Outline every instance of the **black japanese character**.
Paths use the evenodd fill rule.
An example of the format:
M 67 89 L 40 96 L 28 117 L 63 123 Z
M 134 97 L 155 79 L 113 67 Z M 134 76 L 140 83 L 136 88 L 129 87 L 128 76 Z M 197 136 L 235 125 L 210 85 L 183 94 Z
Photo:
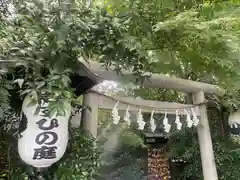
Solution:
M 44 144 L 47 145 L 52 145 L 56 143 L 58 139 L 58 135 L 54 132 L 41 132 L 43 133 L 39 133 L 36 137 L 35 142 L 40 145 Z M 50 139 L 50 140 L 48 143 L 47 140 L 48 140 Z
M 38 127 L 42 130 L 50 130 L 54 128 L 59 126 L 58 121 L 57 119 L 52 119 L 50 125 L 48 127 L 44 127 L 44 124 L 48 121 L 44 118 L 40 120 L 35 124 L 38 124 Z
M 35 160 L 48 159 L 52 159 L 56 158 L 56 151 L 57 147 L 55 146 L 51 147 L 43 146 L 40 148 L 34 149 L 35 152 L 34 153 L 33 159 Z
M 41 107 L 42 112 L 41 110 L 41 116 L 44 117 L 48 117 L 49 116 L 49 112 L 47 108 L 48 107 Z

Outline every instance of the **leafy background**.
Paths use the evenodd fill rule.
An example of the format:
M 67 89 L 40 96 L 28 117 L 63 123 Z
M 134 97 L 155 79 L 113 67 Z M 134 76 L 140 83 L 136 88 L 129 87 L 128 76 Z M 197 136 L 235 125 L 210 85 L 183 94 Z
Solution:
M 88 7 L 85 1 L 75 0 L 42 1 L 30 0 L 21 1 L 1 0 L 0 5 L 0 124 L 0 144 L 2 156 L 7 165 L 3 166 L 1 175 L 9 179 L 17 178 L 24 179 L 26 173 L 31 175 L 31 171 L 23 168 L 16 154 L 15 150 L 17 133 L 16 129 L 18 125 L 21 100 L 27 94 L 32 94 L 32 103 L 38 103 L 40 92 L 48 92 L 53 100 L 49 112 L 61 114 L 66 99 L 72 102 L 73 109 L 80 107 L 71 85 L 70 75 L 74 75 L 81 66 L 80 61 L 96 60 L 102 62 L 106 68 L 114 65 L 114 70 L 120 73 L 124 69 L 131 70 L 139 85 L 146 76 L 145 71 L 160 73 L 183 78 L 211 83 L 219 85 L 228 91 L 224 97 L 208 95 L 208 100 L 213 100 L 221 113 L 236 110 L 239 106 L 239 4 L 238 0 L 221 1 L 181 0 L 176 1 L 170 0 L 154 0 L 150 1 L 138 0 L 119 0 L 92 1 Z M 79 137 L 79 133 L 76 129 L 69 146 L 73 150 L 67 158 L 64 173 L 59 164 L 55 172 L 63 178 L 68 179 L 70 174 L 77 178 L 90 179 L 97 175 L 97 168 L 101 163 L 93 145 L 92 137 L 84 136 Z M 217 122 L 211 119 L 211 128 L 219 175 L 219 179 L 238 179 L 239 159 L 239 147 L 230 140 L 227 135 L 223 137 Z M 201 172 L 199 155 L 196 132 L 182 131 L 180 135 L 176 133 L 171 135 L 172 141 L 176 143 L 171 148 L 171 155 L 180 158 L 189 160 L 178 179 L 202 179 Z M 190 95 L 163 90 L 142 88 L 133 91 L 129 94 L 155 100 L 164 100 L 180 102 L 190 102 Z M 131 152 L 136 146 L 141 149 L 141 139 L 138 133 L 126 132 L 129 136 L 124 135 L 120 137 L 125 145 L 125 152 Z M 80 150 L 92 154 L 87 157 L 97 164 L 81 167 L 75 166 L 83 163 L 82 156 L 78 158 L 76 153 Z M 133 167 L 129 166 L 118 169 L 120 173 L 124 169 L 140 171 L 138 166 Z M 223 119 L 223 124 L 227 125 L 227 118 L 221 118 L 217 115 L 218 119 Z M 46 175 L 54 179 L 54 172 Z M 86 171 L 89 166 L 96 167 L 96 171 L 90 168 Z M 195 161 L 191 161 L 189 157 L 194 157 Z M 132 143 L 137 139 L 138 145 Z M 109 121 L 106 117 L 102 120 Z M 72 161 L 73 157 L 78 162 Z M 126 177 L 131 177 L 129 173 Z

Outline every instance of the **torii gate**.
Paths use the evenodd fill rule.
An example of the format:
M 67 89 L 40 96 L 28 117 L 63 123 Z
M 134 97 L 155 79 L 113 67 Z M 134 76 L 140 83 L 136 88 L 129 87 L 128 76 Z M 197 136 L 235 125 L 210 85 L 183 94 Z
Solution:
M 204 93 L 208 93 L 222 95 L 224 94 L 224 90 L 215 85 L 208 84 L 184 79 L 160 75 L 158 74 L 152 74 L 149 80 L 145 80 L 142 84 L 146 87 L 162 88 L 170 90 L 175 90 L 187 93 L 192 93 L 193 103 L 200 105 L 195 107 L 195 111 L 198 116 L 200 116 L 200 121 L 197 130 L 198 130 L 198 134 L 203 173 L 204 180 L 218 180 L 218 178 L 211 137 L 205 102 L 205 97 Z M 184 104 L 163 102 L 152 101 L 146 100 L 137 100 L 132 98 L 114 97 L 108 97 L 94 91 L 89 91 L 83 95 L 83 99 L 84 105 L 91 107 L 91 112 L 88 110 L 84 110 L 82 114 L 82 122 L 83 128 L 91 132 L 94 137 L 98 136 L 97 135 L 97 131 L 98 109 L 112 109 L 116 101 L 113 100 L 119 100 L 120 102 L 118 106 L 118 110 L 126 110 L 127 106 L 127 103 L 151 108 L 170 109 L 174 107 L 178 108 L 181 107 L 187 107 L 192 106 L 188 104 Z M 129 80 L 134 79 L 131 72 L 127 71 L 123 71 L 123 76 L 119 76 L 116 72 L 112 71 L 108 71 L 99 63 L 94 61 L 90 61 L 87 63 L 81 62 L 82 68 L 79 72 L 80 75 L 86 76 L 95 82 L 95 85 L 103 81 L 103 80 L 120 81 L 127 78 Z M 143 108 L 143 112 L 149 112 L 149 108 Z M 131 111 L 137 111 L 135 107 L 131 107 Z M 175 111 L 170 111 L 169 114 L 175 114 Z M 184 114 L 184 111 L 179 111 L 179 114 Z M 121 101 L 127 102 L 125 103 L 121 103 Z

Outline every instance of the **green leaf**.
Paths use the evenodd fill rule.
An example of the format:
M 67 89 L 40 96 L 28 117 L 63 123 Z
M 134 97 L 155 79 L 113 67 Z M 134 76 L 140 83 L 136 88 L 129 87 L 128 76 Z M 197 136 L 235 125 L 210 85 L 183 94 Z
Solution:
M 53 75 L 55 76 L 51 77 L 51 80 L 54 80 L 61 79 L 61 76 L 59 75 Z
M 40 83 L 39 81 L 36 89 L 40 89 L 40 88 L 44 87 L 45 83 L 46 82 L 42 81 Z
M 25 89 L 27 90 L 22 91 L 20 95 L 21 95 L 21 96 L 32 92 L 34 90 L 30 89 Z
M 71 79 L 67 76 L 63 75 L 62 77 L 62 81 L 65 87 L 68 87 L 71 81 Z
M 18 83 L 18 84 L 21 89 L 24 82 L 24 79 L 17 79 L 12 82 L 14 83 Z
M 52 117 L 57 115 L 58 112 L 56 107 L 51 107 L 49 110 L 49 117 L 52 118 Z
M 13 47 L 9 50 L 12 52 L 19 51 L 21 49 L 18 47 Z

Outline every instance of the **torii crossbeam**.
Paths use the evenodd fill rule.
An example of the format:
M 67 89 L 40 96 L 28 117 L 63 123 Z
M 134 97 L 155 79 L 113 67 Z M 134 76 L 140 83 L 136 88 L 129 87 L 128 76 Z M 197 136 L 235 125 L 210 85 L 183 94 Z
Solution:
M 200 151 L 201 157 L 204 180 L 218 180 L 218 178 L 214 156 L 210 131 L 205 102 L 205 97 L 204 93 L 208 93 L 213 94 L 222 95 L 226 92 L 219 87 L 215 85 L 199 82 L 184 79 L 156 74 L 152 74 L 150 78 L 142 83 L 145 87 L 158 88 L 162 88 L 170 90 L 175 90 L 183 92 L 192 94 L 194 104 L 200 104 L 198 107 L 198 111 L 200 115 L 200 122 L 198 126 L 198 135 L 200 147 Z M 119 75 L 113 71 L 108 71 L 104 68 L 102 64 L 95 61 L 89 61 L 88 63 L 84 62 L 81 62 L 81 68 L 78 73 L 81 75 L 87 76 L 92 79 L 97 83 L 99 83 L 104 80 L 118 81 L 122 81 L 123 79 L 134 80 L 134 77 L 130 71 L 123 71 L 123 76 Z M 99 106 L 98 105 L 98 100 L 96 94 L 90 92 L 84 95 L 84 104 L 91 107 L 92 111 L 90 112 L 86 110 L 83 113 L 82 120 L 85 121 L 86 119 L 86 126 L 97 129 L 97 114 Z M 101 102 L 100 102 L 102 107 L 107 107 L 109 106 Z M 128 98 L 127 100 L 131 102 Z

